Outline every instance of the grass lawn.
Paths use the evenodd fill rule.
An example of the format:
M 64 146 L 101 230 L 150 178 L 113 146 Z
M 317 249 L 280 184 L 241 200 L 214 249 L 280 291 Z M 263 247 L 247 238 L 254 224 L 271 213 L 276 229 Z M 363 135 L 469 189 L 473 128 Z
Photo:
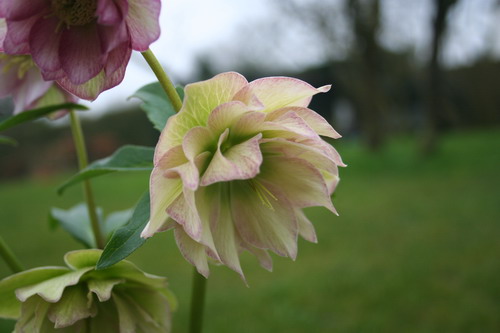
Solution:
M 299 254 L 296 262 L 275 256 L 274 273 L 269 273 L 260 268 L 253 257 L 243 254 L 243 265 L 250 287 L 246 287 L 235 273 L 224 267 L 213 267 L 209 281 L 205 317 L 205 333 L 355 332 L 500 332 L 500 130 L 448 134 L 443 140 L 440 153 L 426 160 L 416 155 L 416 143 L 410 139 L 401 139 L 393 142 L 383 152 L 372 154 L 353 142 L 342 142 L 339 149 L 349 167 L 340 171 L 342 180 L 334 197 L 334 203 L 341 215 L 337 217 L 323 209 L 311 209 L 306 212 L 315 223 L 319 239 L 318 245 L 299 241 Z M 46 219 L 49 206 L 68 208 L 80 200 L 81 194 L 78 187 L 71 189 L 62 197 L 55 195 L 55 187 L 63 178 L 44 180 L 27 180 L 0 184 L 0 233 L 27 267 L 62 264 L 62 254 L 80 246 L 61 230 L 50 231 Z M 174 333 L 186 332 L 192 267 L 181 257 L 170 232 L 155 236 L 129 258 L 148 272 L 168 276 L 172 290 L 178 295 L 180 307 L 174 317 Z M 107 213 L 131 207 L 146 188 L 148 174 L 129 174 L 104 175 L 93 182 L 98 202 Z M 0 261 L 0 278 L 10 274 L 4 263 Z

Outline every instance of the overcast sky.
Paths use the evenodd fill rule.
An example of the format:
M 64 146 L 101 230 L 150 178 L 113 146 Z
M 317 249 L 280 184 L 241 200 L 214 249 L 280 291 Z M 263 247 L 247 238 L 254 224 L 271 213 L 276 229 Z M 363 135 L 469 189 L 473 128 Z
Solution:
M 271 22 L 281 15 L 272 4 L 272 0 L 164 0 L 161 17 L 162 34 L 159 40 L 153 44 L 151 48 L 174 81 L 184 81 L 194 74 L 196 61 L 203 54 L 217 54 L 221 49 L 218 63 L 222 70 L 230 70 L 234 59 L 228 58 L 224 51 L 244 41 L 245 36 L 237 36 L 235 32 L 256 29 L 263 22 Z M 446 42 L 444 57 L 449 65 L 458 65 L 467 63 L 487 49 L 500 56 L 500 9 L 495 0 L 459 0 L 459 3 L 450 14 L 450 28 Z M 418 57 L 425 59 L 430 36 L 430 23 L 432 8 L 431 0 L 382 0 L 382 15 L 384 26 L 381 36 L 381 41 L 385 46 L 396 49 L 412 46 Z M 121 85 L 104 93 L 90 106 L 99 114 L 110 108 L 129 103 L 125 99 L 143 85 L 155 80 L 140 54 L 135 53 L 129 65 L 125 78 Z M 278 36 L 283 43 L 293 47 L 283 49 L 288 60 L 282 62 L 283 66 L 293 63 L 302 67 L 320 60 L 321 54 L 315 54 L 314 45 L 291 45 L 297 41 L 287 41 L 287 36 Z M 338 0 L 322 0 L 336 2 Z M 301 0 L 306 3 L 311 0 Z

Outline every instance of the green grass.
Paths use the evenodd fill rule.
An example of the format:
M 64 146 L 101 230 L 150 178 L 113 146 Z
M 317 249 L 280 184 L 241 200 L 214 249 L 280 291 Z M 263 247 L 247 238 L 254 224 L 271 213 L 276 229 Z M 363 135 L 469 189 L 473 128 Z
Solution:
M 415 142 L 405 138 L 395 141 L 381 153 L 369 153 L 355 143 L 342 142 L 339 149 L 349 167 L 341 170 L 342 180 L 334 197 L 334 203 L 342 216 L 337 217 L 322 209 L 309 209 L 308 214 L 315 223 L 320 244 L 299 241 L 299 255 L 296 261 L 275 257 L 274 273 L 265 272 L 250 255 L 243 255 L 243 265 L 250 287 L 246 287 L 235 273 L 224 267 L 213 267 L 208 286 L 205 333 L 288 332 L 500 332 L 500 326 L 500 149 L 500 130 L 449 134 L 444 138 L 439 154 L 426 160 L 418 156 Z M 78 202 L 80 195 L 79 188 L 70 189 L 62 198 L 55 195 L 55 187 L 63 178 L 44 181 L 33 180 L 0 184 L 0 232 L 27 267 L 61 264 L 63 252 L 80 247 L 61 230 L 49 231 L 46 220 L 49 205 L 66 208 Z M 130 258 L 148 272 L 169 276 L 171 287 L 178 296 L 181 306 L 174 318 L 174 332 L 186 332 L 192 267 L 179 255 L 171 233 L 163 233 L 152 238 Z M 108 212 L 132 206 L 146 188 L 147 174 L 118 174 L 98 178 L 94 182 L 98 202 Z M 0 277 L 10 274 L 7 267 L 0 262 Z

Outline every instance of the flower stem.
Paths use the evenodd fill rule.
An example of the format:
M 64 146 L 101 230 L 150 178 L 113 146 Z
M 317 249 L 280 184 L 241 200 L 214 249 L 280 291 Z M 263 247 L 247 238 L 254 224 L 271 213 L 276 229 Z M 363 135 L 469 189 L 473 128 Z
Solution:
M 105 242 L 100 227 L 93 195 L 91 185 L 89 180 L 83 180 L 83 187 L 84 195 L 94 237 L 98 248 L 104 248 Z M 71 127 L 75 146 L 79 164 L 79 169 L 81 170 L 87 167 L 88 161 L 87 152 L 83 133 L 79 119 L 75 111 L 71 110 L 70 113 Z
M 0 238 L 0 256 L 2 257 L 13 273 L 17 273 L 22 271 L 24 270 L 18 259 L 16 257 L 12 251 L 5 242 L 1 236 Z
M 165 91 L 174 108 L 175 112 L 179 112 L 182 106 L 182 101 L 175 88 L 173 84 L 162 67 L 153 53 L 150 49 L 149 49 L 141 53 L 150 67 L 156 76 L 159 82 Z
M 190 323 L 189 328 L 189 333 L 202 333 L 203 313 L 205 298 L 206 282 L 206 278 L 197 272 L 196 267 L 193 272 L 192 292 L 191 301 Z

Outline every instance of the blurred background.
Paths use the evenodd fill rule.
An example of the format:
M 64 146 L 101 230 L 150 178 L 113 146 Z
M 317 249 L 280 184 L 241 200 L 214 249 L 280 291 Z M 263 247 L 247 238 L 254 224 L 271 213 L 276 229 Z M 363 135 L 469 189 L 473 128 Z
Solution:
M 222 71 L 238 71 L 251 80 L 262 76 L 279 75 L 298 77 L 316 86 L 332 84 L 331 92 L 315 96 L 311 108 L 323 115 L 344 138 L 332 142 L 349 166 L 339 171 L 342 180 L 333 198 L 340 218 L 318 208 L 306 211 L 317 227 L 319 245 L 300 241 L 297 262 L 275 257 L 274 273 L 264 272 L 249 255 L 242 259 L 250 288 L 246 288 L 236 274 L 223 267 L 214 267 L 209 281 L 205 332 L 500 332 L 500 0 L 215 0 L 209 1 L 164 1 L 161 19 L 162 37 L 151 47 L 175 82 L 181 85 L 208 78 Z M 0 145 L 0 232 L 27 267 L 62 264 L 62 253 L 81 246 L 59 230 L 50 230 L 46 221 L 49 207 L 69 208 L 83 199 L 78 188 L 71 189 L 62 197 L 57 196 L 54 189 L 76 170 L 76 159 L 67 119 L 54 122 L 40 121 L 18 127 L 2 133 L 19 141 L 16 147 Z M 118 87 L 102 94 L 86 113 L 84 127 L 91 160 L 107 156 L 124 144 L 154 145 L 159 137 L 133 99 L 125 100 L 140 87 L 155 80 L 139 54 L 132 57 L 124 82 Z M 174 332 L 186 332 L 191 268 L 178 253 L 170 233 L 155 236 L 130 258 L 146 271 L 168 276 L 181 306 L 174 320 Z M 103 176 L 93 181 L 98 203 L 106 213 L 131 207 L 147 188 L 148 173 Z M 0 113 L 9 113 L 12 107 L 10 100 L 2 100 Z M 0 261 L 0 278 L 10 274 L 6 265 Z

